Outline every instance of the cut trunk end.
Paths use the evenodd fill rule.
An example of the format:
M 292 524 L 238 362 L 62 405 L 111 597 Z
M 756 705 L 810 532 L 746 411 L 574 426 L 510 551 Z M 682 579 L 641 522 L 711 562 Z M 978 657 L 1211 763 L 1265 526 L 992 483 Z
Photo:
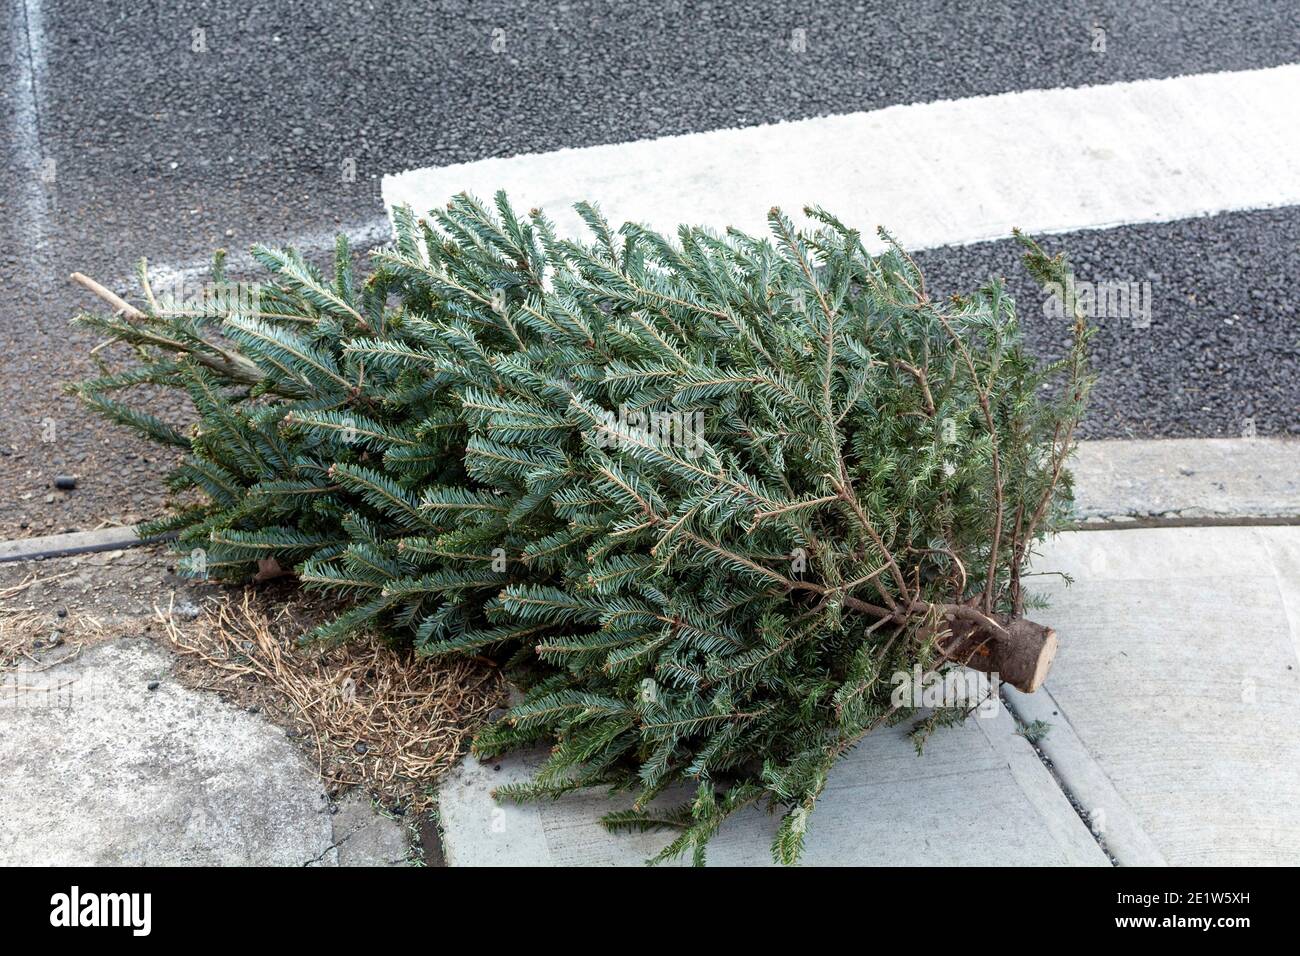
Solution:
M 996 633 L 981 627 L 958 637 L 955 644 L 949 643 L 957 652 L 948 655 L 970 667 L 989 674 L 996 673 L 1001 680 L 1026 693 L 1032 693 L 1038 689 L 1046 678 L 1058 649 L 1057 633 L 1051 628 L 1025 619 L 999 620 L 1006 634 Z

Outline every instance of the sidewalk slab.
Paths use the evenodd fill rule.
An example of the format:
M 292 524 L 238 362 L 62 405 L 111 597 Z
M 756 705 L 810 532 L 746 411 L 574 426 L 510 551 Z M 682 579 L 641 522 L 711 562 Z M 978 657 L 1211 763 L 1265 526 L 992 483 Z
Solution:
M 1168 862 L 1110 778 L 1064 716 L 1060 705 L 1046 685 L 1031 694 L 1025 694 L 1006 684 L 1002 687 L 1004 699 L 1023 726 L 1036 725 L 1050 727 L 1050 732 L 1035 741 L 1036 748 L 1050 761 L 1057 779 L 1095 835 L 1103 842 L 1106 850 L 1118 866 L 1167 866 Z
M 973 717 L 960 727 L 934 733 L 918 758 L 905 725 L 873 733 L 831 773 L 829 784 L 810 821 L 803 861 L 804 865 L 1109 865 L 1108 859 L 1028 743 L 1019 735 L 1005 706 L 993 717 Z M 440 811 L 448 865 L 460 866 L 641 865 L 668 841 L 666 834 L 610 835 L 598 822 L 603 813 L 629 805 L 629 799 L 609 798 L 604 790 L 521 806 L 495 803 L 491 788 L 525 779 L 542 755 L 531 753 L 485 764 L 469 757 L 440 790 Z M 709 865 L 739 866 L 772 865 L 770 846 L 780 818 L 755 809 L 730 819 L 708 848 Z
M 1294 439 L 1241 438 L 1219 439 L 1112 440 L 1081 442 L 1069 465 L 1075 479 L 1075 515 L 1079 521 L 1103 521 L 1128 518 L 1236 518 L 1300 516 L 1300 441 Z
M 169 677 L 172 656 L 146 638 L 123 638 L 87 649 L 47 668 L 0 672 L 0 865 L 116 866 L 121 865 L 389 865 L 403 862 L 401 826 L 376 814 L 368 803 L 345 802 L 334 816 L 316 770 L 278 727 L 209 693 L 187 689 Z
M 1062 644 L 1046 686 L 1060 716 L 1048 722 L 1068 724 L 1059 743 L 1051 731 L 1042 745 L 1071 787 L 1087 812 L 1102 809 L 1102 827 L 1116 805 L 1131 812 L 1160 855 L 1172 865 L 1295 865 L 1300 853 L 1300 527 L 1217 527 L 1078 532 L 1061 536 L 1047 545 L 1034 567 L 1071 574 L 1075 583 L 1067 587 L 1059 577 L 1033 577 L 1033 589 L 1051 602 L 1033 616 L 1057 628 Z M 1081 747 L 1113 786 L 1069 761 L 1068 751 Z M 1111 847 L 1125 863 L 1123 848 Z

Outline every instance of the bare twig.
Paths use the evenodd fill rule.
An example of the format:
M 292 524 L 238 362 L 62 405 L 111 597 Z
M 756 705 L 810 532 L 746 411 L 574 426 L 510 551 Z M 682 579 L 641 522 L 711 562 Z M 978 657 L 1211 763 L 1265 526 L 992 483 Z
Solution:
M 244 356 L 221 347 L 211 342 L 204 344 L 219 355 L 211 355 L 197 349 L 193 345 L 142 330 L 138 333 L 148 338 L 152 344 L 174 351 L 185 353 L 201 364 L 234 380 L 247 384 L 256 384 L 264 378 L 263 372 L 255 363 Z M 148 322 L 149 316 L 91 278 L 79 272 L 72 272 L 70 279 L 108 303 L 114 308 L 114 314 L 132 322 Z

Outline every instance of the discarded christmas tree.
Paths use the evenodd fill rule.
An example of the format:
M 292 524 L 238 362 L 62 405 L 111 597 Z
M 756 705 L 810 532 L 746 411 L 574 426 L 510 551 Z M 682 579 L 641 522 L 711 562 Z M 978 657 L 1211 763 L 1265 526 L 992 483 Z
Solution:
M 530 783 L 501 795 L 523 800 L 601 784 L 635 792 L 635 808 L 606 818 L 611 828 L 674 830 L 665 856 L 703 848 L 730 812 L 760 802 L 785 811 L 773 855 L 797 860 L 810 812 L 836 760 L 872 728 L 914 715 L 890 700 L 894 672 L 968 664 L 1032 691 L 1044 677 L 1057 643 L 1050 629 L 1025 621 L 1021 575 L 1032 547 L 1069 509 L 1068 453 L 1090 382 L 1082 317 L 1063 361 L 1041 366 L 1023 352 L 1012 303 L 997 281 L 950 303 L 931 300 L 916 264 L 896 246 L 869 256 L 858 234 L 819 210 L 806 210 L 821 228 L 803 234 L 774 209 L 771 241 L 683 227 L 674 243 L 631 224 L 612 232 L 591 207 L 579 207 L 595 238 L 587 244 L 559 240 L 540 214 L 519 219 L 499 195 L 495 214 L 462 196 L 424 222 L 399 211 L 395 244 L 375 255 L 375 273 L 358 288 L 342 247 L 332 283 L 291 253 L 257 252 L 273 277 L 252 296 L 210 296 L 167 306 L 147 292 L 145 309 L 84 320 L 137 347 L 141 367 L 80 385 L 81 394 L 117 419 L 189 450 L 172 483 L 207 497 L 155 526 L 177 530 L 196 570 L 233 576 L 291 566 L 305 583 L 352 596 L 355 608 L 315 636 L 337 640 L 364 626 L 411 635 L 424 654 L 475 654 L 509 666 L 527 692 L 522 702 L 475 741 L 483 755 L 551 739 L 552 755 Z M 189 436 L 107 397 L 108 391 L 145 381 L 186 390 L 200 415 Z M 1042 282 L 1062 282 L 1068 266 L 1025 239 L 1027 264 Z M 674 812 L 650 813 L 649 801 L 682 782 L 695 788 Z M 960 717 L 966 707 L 930 714 L 931 725 Z

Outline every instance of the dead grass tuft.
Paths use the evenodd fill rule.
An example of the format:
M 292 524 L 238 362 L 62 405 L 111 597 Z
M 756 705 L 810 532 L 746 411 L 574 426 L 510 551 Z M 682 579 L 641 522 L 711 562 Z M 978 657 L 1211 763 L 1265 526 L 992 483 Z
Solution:
M 79 654 L 82 646 L 115 635 L 97 618 L 87 615 L 69 621 L 57 619 L 48 613 L 18 606 L 12 602 L 35 584 L 44 584 L 68 577 L 72 572 L 42 576 L 33 571 L 15 584 L 0 588 L 0 673 L 18 670 L 30 673 L 46 670 Z M 54 661 L 42 661 L 36 656 L 39 652 L 56 646 L 68 648 L 68 652 Z
M 264 608 L 253 591 L 208 599 L 202 615 L 194 622 L 178 622 L 170 610 L 155 608 L 171 646 L 186 660 L 199 666 L 185 671 L 190 683 L 230 695 L 240 703 L 272 711 L 293 724 L 295 733 L 314 750 L 322 778 L 337 787 L 364 786 L 387 804 L 402 803 L 419 812 L 432 805 L 431 786 L 467 748 L 470 736 L 504 700 L 503 682 L 495 669 L 470 661 L 430 661 L 369 635 L 335 648 L 303 648 L 295 640 L 311 623 L 311 611 L 293 603 Z

